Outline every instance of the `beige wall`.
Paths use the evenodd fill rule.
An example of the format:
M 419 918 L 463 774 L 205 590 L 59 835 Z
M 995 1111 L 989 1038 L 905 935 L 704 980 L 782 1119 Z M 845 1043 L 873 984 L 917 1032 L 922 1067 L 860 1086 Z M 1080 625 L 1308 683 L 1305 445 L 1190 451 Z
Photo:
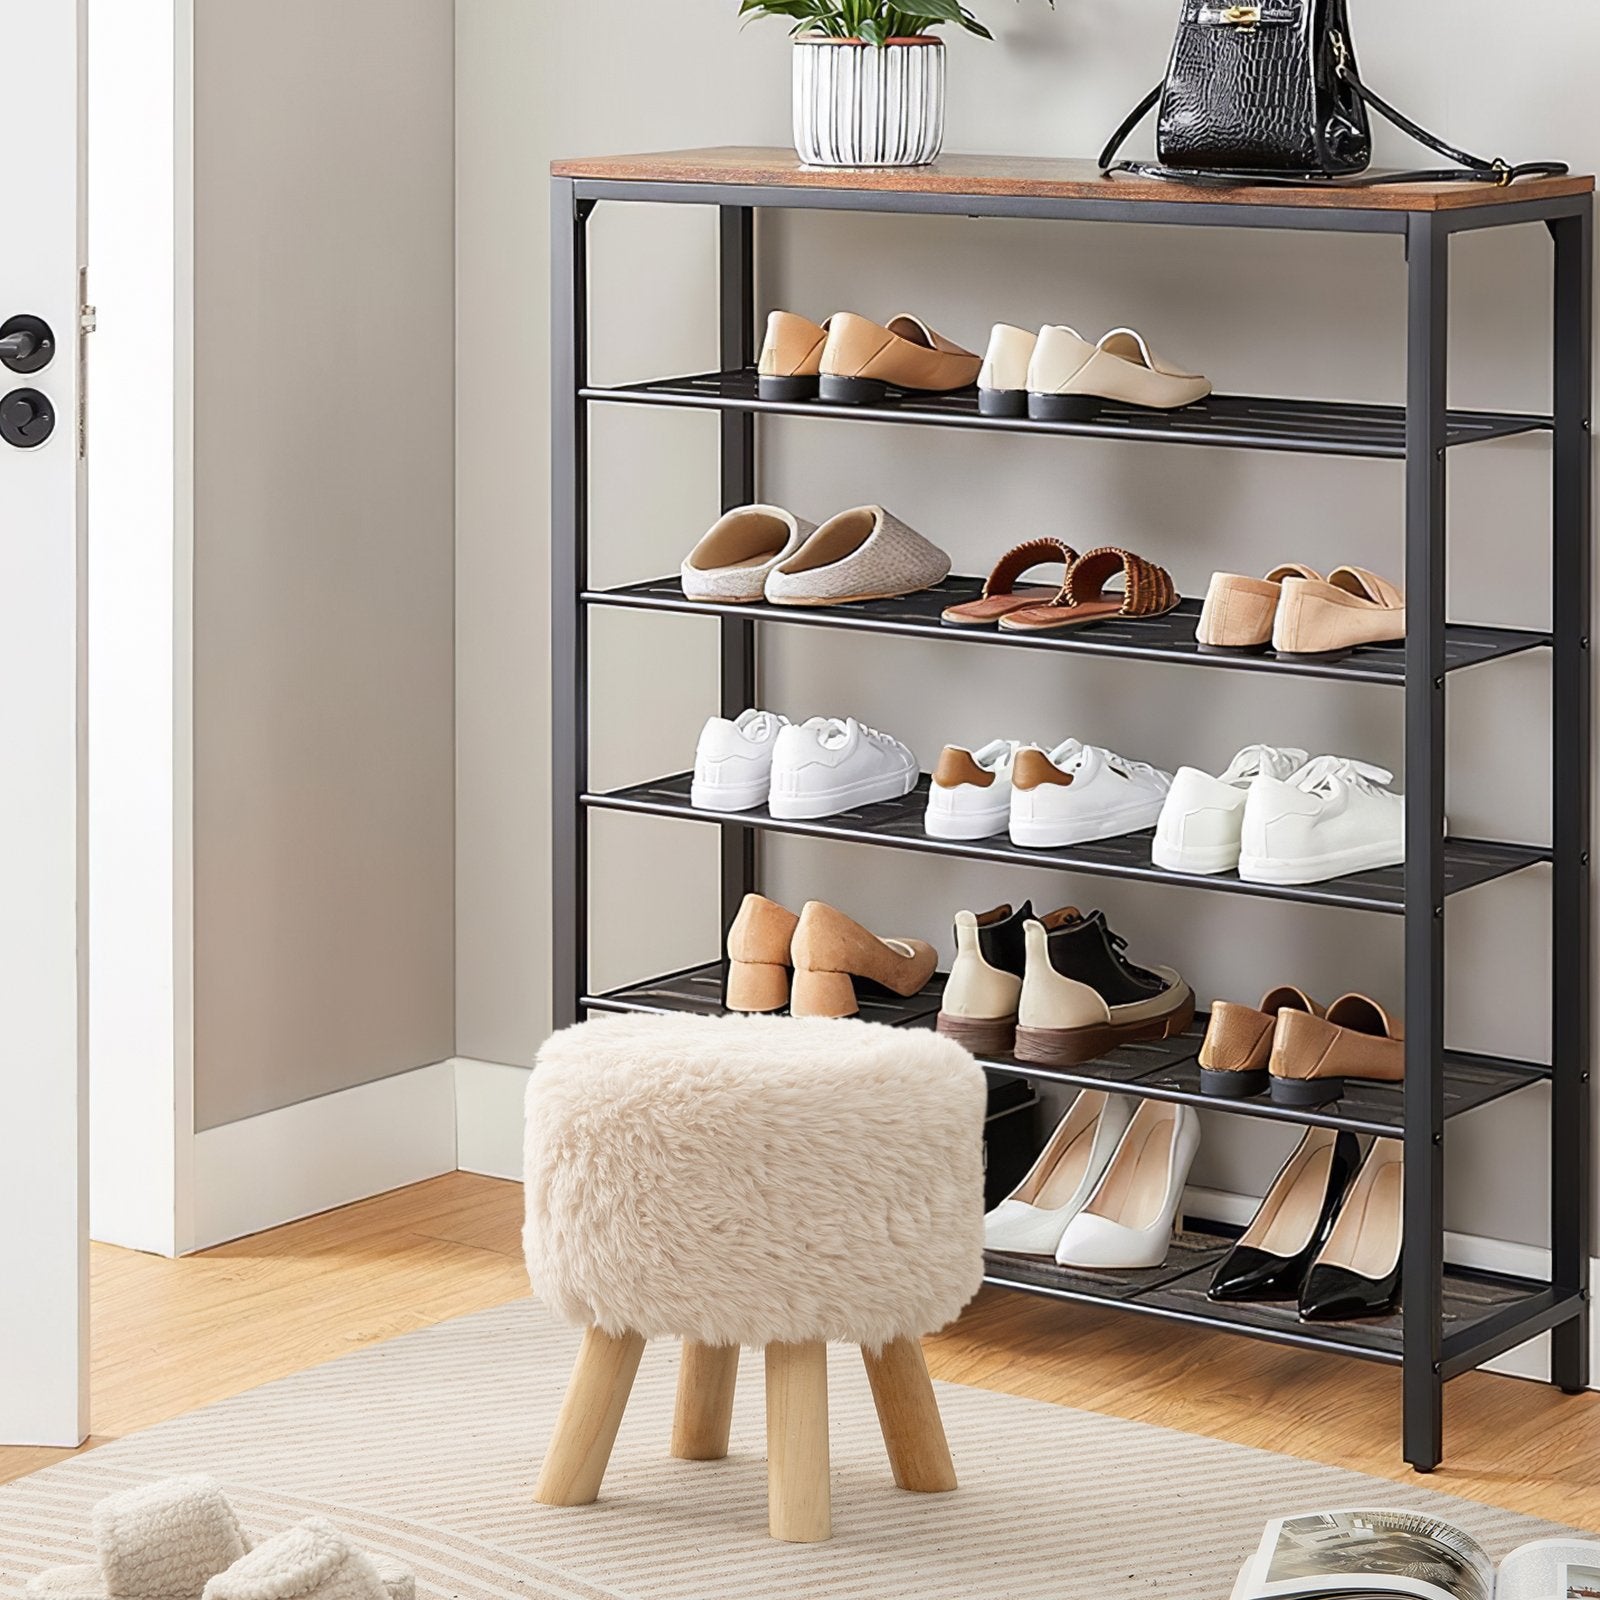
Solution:
M 196 439 L 194 620 L 196 1127 L 204 1129 L 448 1057 L 453 1051 L 453 16 L 443 0 L 203 0 L 195 15 Z
M 545 342 L 544 165 L 553 155 L 788 138 L 787 45 L 776 25 L 737 26 L 734 5 L 627 0 L 530 14 L 518 0 L 458 0 L 462 435 L 458 508 L 459 694 L 458 1049 L 524 1064 L 548 1025 L 544 782 Z M 794 213 L 761 218 L 759 303 L 821 315 L 845 305 L 882 317 L 909 308 L 978 349 L 993 321 L 1069 321 L 1091 335 L 1127 321 L 1231 391 L 1399 400 L 1403 381 L 1403 271 L 1394 240 Z M 1284 559 L 1401 567 L 1401 473 L 1391 464 L 857 427 L 808 419 L 763 427 L 761 492 L 813 518 L 881 499 L 977 572 L 1018 538 L 1040 533 L 1145 550 L 1196 593 L 1216 566 L 1259 572 Z M 789 629 L 763 639 L 764 703 L 793 715 L 856 713 L 908 740 L 927 763 L 945 741 L 1081 736 L 1163 764 L 1222 765 L 1239 745 L 1262 738 L 1400 763 L 1400 700 L 1383 690 L 1106 663 L 1050 662 Z M 1102 905 L 1141 958 L 1179 965 L 1202 995 L 1251 999 L 1276 981 L 1299 980 L 1327 999 L 1348 987 L 1400 998 L 1399 921 L 1139 885 L 951 863 L 794 840 L 765 849 L 766 886 L 784 899 L 830 898 L 883 930 L 944 938 L 953 910 L 1020 896 Z M 1365 75 L 1387 96 L 1475 148 L 1600 165 L 1600 129 L 1588 110 L 1600 15 L 1580 0 L 1550 6 L 1537 33 L 1493 26 L 1502 9 L 1477 0 L 1365 8 L 1358 20 Z M 998 44 L 952 43 L 949 148 L 1086 154 L 1162 70 L 1173 21 L 1166 7 L 988 2 Z M 701 213 L 602 207 L 593 225 L 595 374 L 606 382 L 713 364 L 714 222 Z M 690 415 L 597 411 L 592 565 L 598 582 L 668 573 L 715 512 L 714 422 Z M 714 627 L 701 621 L 609 615 L 596 619 L 595 781 L 618 784 L 685 766 L 715 695 Z M 597 818 L 596 982 L 615 983 L 716 953 L 712 831 L 685 824 Z M 1548 445 L 1532 437 L 1460 452 L 1454 462 L 1451 607 L 1456 618 L 1540 624 L 1547 615 Z M 1548 666 L 1531 656 L 1452 679 L 1450 819 L 1457 832 L 1535 838 L 1546 835 Z M 1457 244 L 1452 389 L 1456 403 L 1537 409 L 1548 405 L 1548 241 L 1538 229 Z M 1452 901 L 1449 1035 L 1463 1047 L 1540 1054 L 1546 1047 L 1547 882 L 1535 872 Z M 1449 1204 L 1453 1228 L 1531 1242 L 1544 1239 L 1541 1092 L 1453 1123 Z M 1210 1115 L 1197 1183 L 1258 1193 L 1287 1145 L 1283 1133 L 1249 1119 Z M 1416 159 L 1395 137 L 1379 137 L 1384 160 Z

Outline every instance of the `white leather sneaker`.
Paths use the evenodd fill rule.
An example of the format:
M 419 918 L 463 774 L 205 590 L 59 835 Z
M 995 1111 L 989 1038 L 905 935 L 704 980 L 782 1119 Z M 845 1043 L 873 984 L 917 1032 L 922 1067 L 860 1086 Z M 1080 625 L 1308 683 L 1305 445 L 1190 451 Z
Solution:
M 860 724 L 857 720 L 816 717 L 798 726 L 786 726 L 779 731 L 774 747 L 768 804 L 772 817 L 789 820 L 818 819 L 874 803 L 904 797 L 915 788 L 918 778 L 917 759 L 907 746 L 888 735 Z
M 1014 759 L 1021 746 L 1017 741 L 996 740 L 974 752 L 962 747 L 946 746 L 932 776 L 924 826 L 930 836 L 953 840 L 977 840 L 1005 832 L 1009 823 Z
M 977 382 L 980 415 L 1026 418 L 1028 406 L 1028 371 L 1039 336 L 1012 325 L 995 324 Z
M 1289 885 L 1316 883 L 1358 871 L 1400 864 L 1404 859 L 1404 798 L 1387 787 L 1394 775 L 1381 768 L 1339 756 L 1320 756 L 1306 763 L 1286 781 L 1263 774 L 1253 780 L 1246 799 L 1241 828 L 1239 876 L 1247 881 Z
M 1239 862 L 1241 829 L 1248 790 L 1253 779 L 1263 774 L 1280 780 L 1287 779 L 1308 760 L 1307 751 L 1254 744 L 1238 752 L 1226 769 L 1215 777 L 1189 766 L 1179 768 L 1161 811 L 1152 848 L 1152 863 L 1166 870 L 1208 876 L 1237 868 Z
M 1094 1090 L 1080 1091 L 1029 1173 L 1009 1197 L 984 1217 L 985 1248 L 1013 1253 L 1053 1257 L 1069 1224 L 1095 1191 L 1138 1107 L 1135 1099 Z
M 1189 1106 L 1148 1100 L 1138 1108 L 1095 1193 L 1066 1227 L 1055 1254 L 1059 1264 L 1090 1269 L 1134 1269 L 1160 1266 L 1166 1260 L 1189 1172 L 1201 1139 L 1198 1114 Z
M 1171 774 L 1144 763 L 1130 761 L 1110 751 L 1069 739 L 1048 754 L 1034 746 L 1020 751 L 1015 759 L 1009 830 L 1012 842 L 1023 847 L 1046 848 L 1077 844 L 1138 831 L 1155 825 L 1172 782 Z
M 780 730 L 789 726 L 789 720 L 778 714 L 751 708 L 734 720 L 714 716 L 704 725 L 697 744 L 690 804 L 699 809 L 726 812 L 747 810 L 767 802 L 775 746 Z

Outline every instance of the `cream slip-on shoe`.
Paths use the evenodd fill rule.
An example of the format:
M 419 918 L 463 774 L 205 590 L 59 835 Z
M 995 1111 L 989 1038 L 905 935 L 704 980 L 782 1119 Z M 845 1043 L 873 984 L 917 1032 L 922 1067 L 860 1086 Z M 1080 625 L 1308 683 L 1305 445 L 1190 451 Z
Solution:
M 1270 643 L 1285 583 L 1292 579 L 1306 579 L 1321 582 L 1321 575 L 1312 567 L 1290 562 L 1274 568 L 1263 580 L 1240 574 L 1213 573 L 1196 628 L 1196 638 L 1203 653 L 1257 653 L 1265 651 Z
M 884 400 L 889 386 L 909 391 L 948 392 L 970 387 L 978 376 L 982 359 L 930 329 L 920 318 L 902 313 L 884 327 L 853 313 L 836 313 L 831 319 L 820 365 L 819 396 L 825 402 L 839 404 L 873 404 Z
M 1012 1253 L 1053 1257 L 1069 1224 L 1093 1195 L 1138 1107 L 1135 1098 L 1086 1089 L 1078 1094 L 1031 1170 L 1010 1196 L 984 1218 L 985 1248 Z
M 681 564 L 680 577 L 686 599 L 722 603 L 754 603 L 762 600 L 768 575 L 784 559 L 796 553 L 816 530 L 815 524 L 775 505 L 755 504 L 736 508 L 724 514 L 703 537 Z
M 1092 347 L 1070 328 L 1042 329 L 1028 376 L 1028 415 L 1035 420 L 1064 421 L 1093 421 L 1105 401 L 1167 411 L 1193 404 L 1211 393 L 1211 383 L 1202 376 L 1186 373 L 1159 358 L 1135 329 L 1114 329 Z
M 222 1574 L 251 1558 L 253 1543 L 216 1480 L 195 1474 L 125 1489 L 97 1503 L 91 1516 L 97 1563 L 51 1567 L 30 1577 L 26 1593 L 37 1600 L 198 1600 Z M 379 1586 L 372 1600 L 414 1600 L 414 1576 L 400 1564 L 386 1559 L 372 1563 Z
M 1404 640 L 1406 628 L 1405 596 L 1394 584 L 1364 569 L 1342 565 L 1329 574 L 1327 580 L 1293 579 L 1284 584 L 1273 627 L 1272 644 L 1278 654 L 1317 658 L 1338 657 L 1359 645 Z
M 813 400 L 817 396 L 821 357 L 831 318 L 820 324 L 793 312 L 778 310 L 770 313 L 757 367 L 757 390 L 759 398 L 778 401 Z
M 766 578 L 765 597 L 769 603 L 780 605 L 832 605 L 903 596 L 936 586 L 950 573 L 950 556 L 880 506 L 865 506 L 839 513 L 816 530 L 798 550 L 774 567 Z
M 1022 418 L 1028 415 L 1028 374 L 1039 336 L 1012 325 L 995 324 L 977 382 L 980 415 Z

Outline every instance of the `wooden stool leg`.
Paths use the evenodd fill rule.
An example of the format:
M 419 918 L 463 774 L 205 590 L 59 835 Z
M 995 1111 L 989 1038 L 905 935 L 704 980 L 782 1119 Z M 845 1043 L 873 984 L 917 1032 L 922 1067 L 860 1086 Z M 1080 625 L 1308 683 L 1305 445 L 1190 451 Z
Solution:
M 738 1346 L 710 1346 L 686 1339 L 683 1344 L 670 1451 L 674 1457 L 687 1460 L 721 1460 L 727 1455 L 740 1352 Z
M 645 1338 L 632 1332 L 615 1338 L 592 1326 L 586 1330 L 551 1441 L 535 1489 L 535 1500 L 546 1505 L 567 1506 L 590 1504 L 596 1500 L 645 1346 Z
M 769 1529 L 772 1537 L 791 1542 L 819 1542 L 830 1538 L 831 1525 L 826 1344 L 819 1342 L 768 1345 L 765 1352 L 769 1501 Z
M 917 1339 L 902 1337 L 891 1342 L 877 1355 L 863 1348 L 863 1356 L 881 1428 L 896 1483 L 902 1489 L 926 1493 L 947 1492 L 957 1488 L 957 1480 L 921 1344 Z

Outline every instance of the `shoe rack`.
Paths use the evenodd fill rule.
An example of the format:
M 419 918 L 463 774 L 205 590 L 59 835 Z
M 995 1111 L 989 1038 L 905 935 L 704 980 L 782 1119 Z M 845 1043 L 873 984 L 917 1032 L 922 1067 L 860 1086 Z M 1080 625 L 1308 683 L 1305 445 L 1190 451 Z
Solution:
M 599 995 L 588 990 L 587 819 L 596 810 L 666 816 L 720 829 L 723 927 L 757 881 L 756 839 L 764 832 L 797 833 L 895 849 L 1340 906 L 1404 919 L 1406 1084 L 1362 1086 L 1337 1103 L 1309 1110 L 1201 1097 L 1196 1057 L 1203 1017 L 1190 1037 L 1130 1047 L 1071 1072 L 992 1058 L 991 1073 L 1203 1105 L 1216 1112 L 1404 1137 L 1406 1169 L 1403 1312 L 1386 1321 L 1306 1326 L 1289 1307 L 1211 1304 L 1203 1291 L 1227 1237 L 1186 1231 L 1161 1269 L 1100 1274 L 991 1255 L 990 1284 L 1402 1367 L 1404 1458 L 1424 1472 L 1441 1462 L 1443 1384 L 1543 1332 L 1551 1335 L 1551 1381 L 1570 1393 L 1588 1386 L 1590 1217 L 1591 399 L 1593 179 L 1576 177 L 1523 183 L 1227 192 L 1098 177 L 1092 163 L 961 158 L 904 172 L 820 172 L 799 167 L 790 152 L 740 149 L 558 163 L 553 170 L 553 574 L 555 1023 L 600 1010 L 720 1010 L 721 964 L 711 962 Z M 757 635 L 771 625 L 937 638 L 949 645 L 1131 657 L 1196 668 L 1388 684 L 1404 696 L 1408 852 L 1404 866 L 1292 889 L 1167 873 L 1150 865 L 1147 834 L 1055 851 L 1020 850 L 1001 838 L 962 844 L 931 839 L 921 828 L 927 780 L 908 798 L 813 822 L 779 822 L 763 809 L 713 817 L 690 806 L 688 772 L 603 793 L 588 784 L 587 620 L 596 608 L 720 615 L 722 715 L 756 704 Z M 870 425 L 933 426 L 1403 460 L 1409 634 L 1402 646 L 1366 647 L 1335 663 L 1206 656 L 1193 643 L 1194 602 L 1170 616 L 1032 639 L 940 627 L 939 611 L 978 592 L 979 579 L 955 577 L 926 595 L 826 610 L 688 603 L 674 577 L 597 591 L 587 582 L 589 415 L 596 405 L 694 408 L 719 414 L 722 505 L 754 502 L 757 416 L 815 416 Z M 1170 415 L 1110 407 L 1089 424 L 980 417 L 974 391 L 847 408 L 760 400 L 755 390 L 754 218 L 769 207 L 1359 233 L 1406 251 L 1407 397 L 1403 407 L 1221 395 Z M 587 222 L 596 205 L 642 202 L 714 206 L 720 215 L 720 371 L 599 389 L 587 377 Z M 1553 484 L 1552 610 L 1548 632 L 1453 625 L 1445 617 L 1446 454 L 1481 440 L 1527 433 L 1548 436 Z M 1445 401 L 1450 245 L 1456 233 L 1542 224 L 1553 243 L 1553 406 L 1548 416 L 1451 410 Z M 1553 677 L 1551 843 L 1444 837 L 1446 691 L 1451 672 L 1532 649 L 1548 655 Z M 1445 900 L 1508 873 L 1550 868 L 1552 1036 L 1548 1062 L 1506 1060 L 1447 1047 L 1444 1035 Z M 1537 1083 L 1550 1085 L 1551 1274 L 1541 1281 L 1459 1269 L 1444 1262 L 1444 1149 L 1449 1119 Z M 863 1010 L 875 1020 L 930 1027 L 939 1004 L 939 979 L 919 996 Z

